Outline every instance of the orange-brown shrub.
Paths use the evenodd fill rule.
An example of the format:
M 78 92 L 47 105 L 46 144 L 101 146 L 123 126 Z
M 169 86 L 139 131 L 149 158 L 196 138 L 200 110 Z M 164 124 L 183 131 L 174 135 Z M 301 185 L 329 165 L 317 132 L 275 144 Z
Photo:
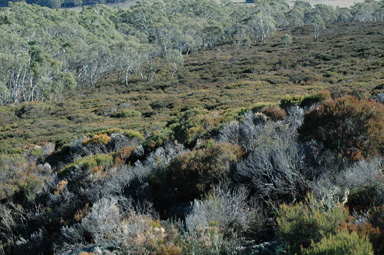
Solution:
M 265 107 L 260 111 L 267 116 L 272 120 L 274 121 L 281 120 L 285 119 L 287 114 L 286 111 L 278 106 L 267 106 L 269 107 Z
M 344 231 L 346 230 L 350 232 L 355 232 L 361 237 L 368 237 L 373 246 L 374 250 L 375 250 L 375 254 L 382 254 L 384 251 L 384 236 L 381 230 L 377 226 L 375 227 L 369 222 L 358 222 L 355 217 L 351 216 L 348 216 L 348 219 L 344 222 L 340 224 L 339 229 L 340 231 Z
M 136 148 L 135 146 L 129 147 L 127 146 L 118 151 L 113 155 L 115 164 L 117 164 L 117 165 L 125 163 L 126 160 L 130 157 L 132 153 L 135 149 Z
M 353 161 L 382 153 L 384 148 L 383 144 L 384 138 L 384 106 L 374 101 L 360 100 L 352 96 L 348 96 L 332 100 L 328 100 L 323 103 L 317 108 L 304 115 L 304 123 L 299 129 L 299 138 L 303 141 L 308 141 L 312 139 L 323 142 L 326 147 L 335 150 L 339 156 L 346 158 Z

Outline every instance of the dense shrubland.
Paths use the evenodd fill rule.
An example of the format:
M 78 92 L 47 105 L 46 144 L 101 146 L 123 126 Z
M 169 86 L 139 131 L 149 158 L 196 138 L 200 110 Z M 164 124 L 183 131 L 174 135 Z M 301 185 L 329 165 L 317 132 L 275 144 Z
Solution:
M 326 14 L 333 10 L 322 6 L 311 7 L 299 1 L 291 10 L 278 2 L 252 8 L 227 3 L 223 6 L 210 1 L 167 1 L 151 4 L 143 2 L 129 10 L 116 10 L 103 7 L 87 8 L 80 12 L 54 10 L 17 3 L 2 11 L 1 22 L 4 44 L 14 52 L 2 51 L 2 69 L 10 80 L 3 83 L 1 100 L 6 104 L 22 101 L 43 101 L 0 106 L 0 254 L 303 254 L 383 254 L 384 193 L 382 120 L 384 112 L 383 104 L 382 22 L 339 24 L 328 24 L 328 32 L 313 40 L 313 34 L 323 27 L 313 24 L 308 27 L 308 12 L 316 11 Z M 325 22 L 353 21 L 360 8 L 382 4 L 370 1 L 349 9 L 337 9 Z M 263 28 L 256 28 L 259 18 L 282 30 L 270 35 L 266 44 Z M 379 13 L 370 8 L 367 20 L 380 20 Z M 345 20 L 335 20 L 342 11 Z M 26 88 L 20 84 L 23 79 L 29 82 Z M 25 62 L 16 60 L 18 56 L 25 56 Z
M 3 155 L 1 177 L 1 248 L 7 254 L 53 254 L 81 254 L 86 252 L 96 254 L 149 254 L 283 254 L 344 254 L 350 252 L 354 254 L 379 254 L 382 250 L 382 214 L 384 187 L 382 167 L 383 155 L 382 149 L 364 151 L 361 157 L 351 157 L 351 153 L 340 153 L 340 148 L 320 138 L 329 136 L 317 136 L 316 128 L 307 129 L 309 118 L 317 118 L 317 127 L 324 132 L 332 132 L 335 128 L 329 125 L 329 117 L 341 121 L 340 113 L 354 109 L 358 114 L 349 113 L 350 120 L 343 122 L 349 127 L 360 127 L 348 129 L 350 139 L 358 138 L 364 132 L 372 132 L 372 126 L 361 124 L 361 119 L 370 124 L 379 123 L 377 117 L 384 113 L 384 109 L 380 102 L 347 96 L 328 100 L 329 93 L 322 91 L 316 94 L 298 99 L 285 97 L 282 101 L 285 108 L 274 106 L 275 111 L 285 111 L 284 117 L 276 119 L 259 112 L 248 111 L 238 120 L 223 125 L 217 133 L 194 137 L 181 144 L 172 137 L 148 151 L 143 147 L 146 143 L 141 134 L 130 130 L 116 129 L 93 133 L 66 146 L 59 151 L 52 151 L 52 145 L 32 146 L 18 157 Z M 355 143 L 342 136 L 343 140 L 338 143 L 352 150 L 361 150 L 360 143 Z M 307 101 L 315 102 L 311 107 L 303 109 L 298 105 Z M 363 142 L 369 142 L 369 137 L 380 145 L 380 137 L 369 136 Z M 288 108 L 287 101 L 297 101 Z

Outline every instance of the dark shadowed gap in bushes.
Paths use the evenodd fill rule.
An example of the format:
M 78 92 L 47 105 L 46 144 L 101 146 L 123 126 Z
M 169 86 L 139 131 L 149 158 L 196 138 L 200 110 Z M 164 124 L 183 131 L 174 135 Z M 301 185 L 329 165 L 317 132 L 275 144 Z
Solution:
M 201 142 L 200 147 L 191 151 L 183 153 L 172 160 L 168 166 L 165 166 L 163 170 L 156 172 L 150 176 L 150 184 L 154 191 L 154 206 L 159 209 L 165 210 L 173 204 L 193 201 L 193 199 L 199 198 L 203 195 L 208 193 L 215 185 L 221 182 L 227 182 L 229 177 L 229 170 L 232 163 L 236 161 L 242 156 L 243 152 L 240 146 L 233 145 L 228 143 L 217 143 L 212 140 Z

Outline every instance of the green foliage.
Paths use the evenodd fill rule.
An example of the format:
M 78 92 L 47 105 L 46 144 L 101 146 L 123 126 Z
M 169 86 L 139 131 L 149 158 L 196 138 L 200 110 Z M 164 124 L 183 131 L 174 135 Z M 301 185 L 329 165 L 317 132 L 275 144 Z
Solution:
M 142 134 L 138 131 L 129 129 L 124 130 L 120 128 L 113 128 L 109 129 L 100 131 L 96 131 L 89 134 L 89 136 L 93 137 L 97 136 L 99 137 L 102 135 L 106 135 L 110 136 L 115 133 L 123 134 L 124 135 L 129 138 L 139 138 L 140 140 L 144 140 L 144 138 Z
M 165 180 L 160 180 L 169 185 L 176 186 L 180 190 L 185 201 L 189 201 L 200 196 L 200 195 L 205 194 L 216 184 L 226 179 L 229 169 L 230 163 L 238 160 L 243 154 L 241 147 L 230 144 L 222 143 L 215 143 L 212 139 L 201 144 L 200 148 L 181 154 L 172 161 L 165 171 Z M 157 176 L 152 179 L 156 182 Z
M 335 150 L 339 156 L 351 160 L 356 160 L 383 153 L 383 149 L 384 134 L 382 131 L 384 127 L 384 106 L 374 101 L 360 100 L 354 97 L 349 96 L 326 101 L 318 107 L 305 115 L 303 124 L 299 130 L 299 138 L 303 141 L 308 141 L 312 139 L 323 142 L 326 147 Z
M 279 106 L 284 109 L 290 108 L 290 107 L 299 105 L 302 101 L 303 100 L 303 96 L 297 95 L 292 96 L 286 95 L 280 101 L 280 102 Z
M 143 144 L 143 146 L 146 152 L 150 152 L 163 145 L 164 145 L 164 143 L 173 139 L 173 132 L 169 129 L 165 129 L 153 132 L 151 135 L 146 138 Z
M 311 248 L 304 251 L 303 254 L 310 255 L 326 255 L 330 254 L 335 255 L 343 255 L 347 254 L 356 255 L 363 254 L 372 255 L 374 254 L 373 249 L 371 244 L 366 236 L 360 237 L 356 232 L 340 231 L 335 234 L 331 234 L 326 236 L 317 243 L 312 242 Z
M 339 226 L 339 231 L 348 231 L 351 233 L 357 233 L 360 238 L 368 238 L 371 243 L 376 254 L 382 254 L 384 250 L 384 236 L 379 226 L 374 227 L 370 222 L 361 222 L 355 217 L 349 216 L 347 221 Z M 371 211 L 370 216 L 375 214 L 377 212 L 378 212 L 377 208 L 375 208 Z M 374 218 L 369 217 L 368 220 L 375 222 Z
M 93 155 L 81 158 L 78 159 L 71 164 L 65 167 L 58 172 L 58 177 L 62 178 L 74 171 L 81 173 L 86 173 L 96 167 L 100 167 L 101 166 L 104 168 L 108 167 L 113 165 L 114 161 L 112 155 L 108 154 L 95 154 L 97 155 Z
M 293 37 L 288 34 L 284 34 L 281 39 L 282 42 L 287 46 L 291 44 L 293 40 L 292 38 Z
M 302 100 L 300 104 L 300 107 L 309 107 L 313 105 L 314 104 L 320 103 L 326 100 L 331 99 L 331 95 L 329 91 L 325 90 L 324 90 L 317 93 L 311 95 L 305 96 Z
M 91 138 L 85 138 L 82 143 L 84 145 L 104 145 L 108 144 L 111 140 L 111 137 L 106 134 L 101 134 L 99 135 L 95 135 Z
M 299 202 L 294 205 L 282 204 L 279 208 L 277 218 L 276 220 L 278 225 L 277 235 L 280 240 L 287 245 L 288 245 L 292 253 L 300 253 L 301 247 L 308 248 L 312 242 L 315 243 L 319 242 L 322 238 L 335 233 L 338 226 L 347 219 L 348 214 L 348 210 L 339 205 L 332 208 L 324 208 L 322 204 L 311 194 L 309 194 L 305 202 Z
M 174 138 L 179 142 L 188 146 L 193 144 L 198 139 L 204 138 L 204 136 L 217 132 L 221 126 L 223 122 L 231 120 L 240 112 L 235 113 L 228 111 L 224 113 L 220 116 L 214 111 L 209 112 L 208 110 L 195 108 L 184 111 L 180 113 L 168 123 L 169 128 L 171 128 L 174 133 Z M 241 113 L 244 109 L 239 109 Z
M 144 136 L 139 132 L 134 130 L 125 130 L 121 133 L 130 138 L 139 138 L 140 140 L 144 140 Z

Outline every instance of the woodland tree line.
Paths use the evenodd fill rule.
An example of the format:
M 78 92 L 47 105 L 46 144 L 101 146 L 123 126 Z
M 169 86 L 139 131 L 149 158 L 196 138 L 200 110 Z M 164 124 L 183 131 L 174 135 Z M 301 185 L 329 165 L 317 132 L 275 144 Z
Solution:
M 315 40 L 326 28 L 326 24 L 331 23 L 382 21 L 384 17 L 384 1 L 377 2 L 372 0 L 356 4 L 350 8 L 334 8 L 321 4 L 312 7 L 308 2 L 299 1 L 291 8 L 283 1 L 257 1 L 255 5 L 241 5 L 226 1 L 219 3 L 209 0 L 183 1 L 166 0 L 151 2 L 142 1 L 129 9 L 114 9 L 103 6 L 91 7 L 84 7 L 81 12 L 70 10 L 56 10 L 28 4 L 24 2 L 11 3 L 10 7 L 0 8 L 0 104 L 5 104 L 29 101 L 43 101 L 48 99 L 61 98 L 64 92 L 95 86 L 101 77 L 112 74 L 116 75 L 121 82 L 128 86 L 131 77 L 152 81 L 160 68 L 167 68 L 171 79 L 183 63 L 183 55 L 202 48 L 214 49 L 217 44 L 233 43 L 234 47 L 248 47 L 257 42 L 267 43 L 268 37 L 280 28 L 308 25 L 312 26 Z M 286 43 L 292 39 L 286 36 Z

